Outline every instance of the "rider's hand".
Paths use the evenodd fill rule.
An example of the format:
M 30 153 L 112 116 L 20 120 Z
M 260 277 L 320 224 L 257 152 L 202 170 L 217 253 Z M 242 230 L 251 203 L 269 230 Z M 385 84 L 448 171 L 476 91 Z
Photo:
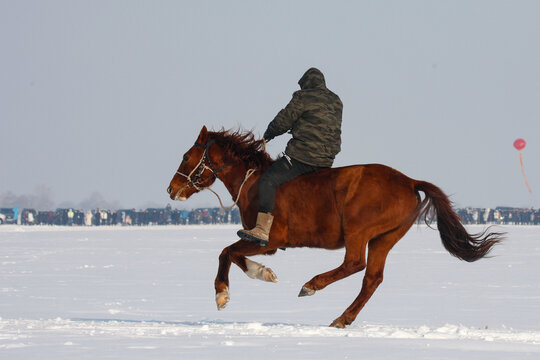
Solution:
M 264 140 L 267 142 L 273 139 L 274 138 L 270 135 L 268 130 L 266 130 L 263 136 Z

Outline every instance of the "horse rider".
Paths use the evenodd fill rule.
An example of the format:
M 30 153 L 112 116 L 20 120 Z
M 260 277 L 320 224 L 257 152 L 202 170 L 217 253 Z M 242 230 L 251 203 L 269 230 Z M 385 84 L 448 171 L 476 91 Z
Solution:
M 268 246 L 269 233 L 273 220 L 273 213 L 275 195 L 277 187 L 299 176 L 332 166 L 334 159 L 341 149 L 341 129 L 343 104 L 338 96 L 326 87 L 324 76 L 322 72 L 315 68 L 309 68 L 298 82 L 300 90 L 293 93 L 291 101 L 277 115 L 269 124 L 263 136 L 266 142 L 288 131 L 292 134 L 292 138 L 288 141 L 284 155 L 271 165 L 266 172 L 262 174 L 259 180 L 259 208 L 255 228 L 248 230 L 241 230 L 237 232 L 241 239 L 256 242 L 261 246 Z

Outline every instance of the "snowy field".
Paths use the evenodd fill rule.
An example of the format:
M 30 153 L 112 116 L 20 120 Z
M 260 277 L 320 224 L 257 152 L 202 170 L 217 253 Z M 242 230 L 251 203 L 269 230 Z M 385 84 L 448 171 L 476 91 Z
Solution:
M 494 257 L 471 264 L 457 260 L 444 250 L 436 232 L 423 226 L 414 226 L 391 252 L 388 258 L 384 281 L 353 324 L 345 330 L 326 327 L 357 297 L 364 273 L 357 274 L 334 284 L 310 297 L 297 298 L 301 286 L 315 275 L 335 267 L 341 263 L 344 252 L 313 249 L 288 249 L 273 256 L 252 258 L 274 269 L 280 281 L 274 284 L 250 279 L 233 264 L 230 275 L 231 301 L 226 309 L 218 312 L 215 305 L 213 283 L 221 250 L 235 240 L 236 226 L 205 226 L 122 228 L 71 228 L 0 226 L 0 317 L 0 359 L 11 359 L 343 359 L 540 359 L 540 227 L 498 227 L 508 233 L 508 240 L 493 250 Z M 481 227 L 468 227 L 474 233 Z

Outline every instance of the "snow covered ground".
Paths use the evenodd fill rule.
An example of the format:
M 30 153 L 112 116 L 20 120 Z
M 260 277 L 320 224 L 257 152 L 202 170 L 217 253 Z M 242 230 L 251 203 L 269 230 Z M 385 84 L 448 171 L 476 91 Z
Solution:
M 357 274 L 334 284 L 310 297 L 297 298 L 301 286 L 315 275 L 335 267 L 341 263 L 344 252 L 313 249 L 288 249 L 273 256 L 252 258 L 274 269 L 280 281 L 275 284 L 250 279 L 233 264 L 231 268 L 231 301 L 225 310 L 218 312 L 215 305 L 213 283 L 220 251 L 235 240 L 236 226 L 132 227 L 71 228 L 0 226 L 0 359 L 217 359 L 317 359 L 353 359 L 540 359 L 540 227 L 498 227 L 508 233 L 508 239 L 493 251 L 494 257 L 471 264 L 457 260 L 445 251 L 436 232 L 423 226 L 413 227 L 391 252 L 388 258 L 384 281 L 352 326 L 344 330 L 327 327 L 356 297 L 360 289 L 363 273 Z M 481 227 L 468 227 L 474 233 Z

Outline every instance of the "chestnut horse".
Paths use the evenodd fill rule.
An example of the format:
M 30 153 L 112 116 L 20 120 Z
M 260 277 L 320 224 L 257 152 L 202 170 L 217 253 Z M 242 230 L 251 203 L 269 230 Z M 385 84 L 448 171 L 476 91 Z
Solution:
M 255 243 L 240 240 L 225 248 L 220 255 L 218 273 L 215 280 L 216 302 L 219 310 L 224 309 L 229 300 L 229 269 L 232 262 L 239 266 L 249 277 L 275 283 L 278 279 L 272 270 L 245 257 L 261 254 L 272 255 L 280 248 L 305 247 L 332 249 L 345 248 L 344 262 L 334 269 L 316 276 L 302 286 L 299 296 L 311 295 L 332 283 L 366 269 L 360 293 L 344 313 L 332 322 L 331 326 L 342 328 L 352 323 L 382 281 L 386 257 L 391 249 L 407 232 L 416 220 L 434 211 L 443 245 L 452 255 L 469 262 L 483 258 L 495 244 L 502 240 L 502 233 L 468 234 L 446 195 L 436 186 L 428 182 L 414 180 L 391 168 L 380 164 L 369 164 L 323 169 L 311 174 L 301 176 L 279 187 L 276 195 L 273 226 L 269 235 L 269 247 L 262 247 Z M 239 207 L 243 227 L 247 229 L 254 227 L 258 208 L 258 178 L 274 162 L 263 149 L 263 140 L 255 140 L 252 132 L 228 131 L 209 132 L 204 126 L 194 145 L 186 153 L 167 190 L 172 200 L 186 200 L 192 195 L 212 185 L 216 179 L 221 180 Z M 425 193 L 422 201 L 418 191 Z

